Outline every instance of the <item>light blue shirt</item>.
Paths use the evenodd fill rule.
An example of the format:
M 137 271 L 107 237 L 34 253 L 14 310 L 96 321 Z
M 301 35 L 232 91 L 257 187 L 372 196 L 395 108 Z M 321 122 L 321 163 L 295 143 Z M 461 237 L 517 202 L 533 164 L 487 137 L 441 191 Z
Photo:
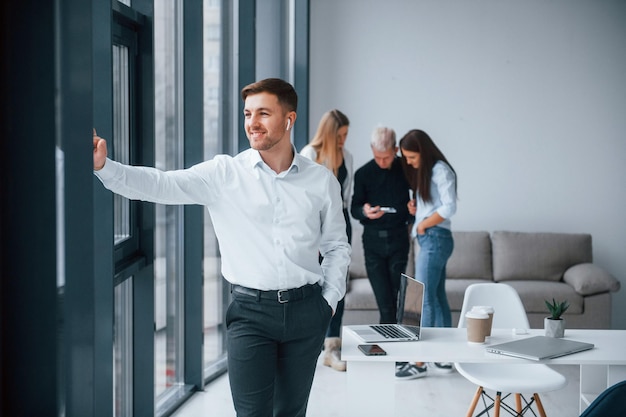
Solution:
M 222 274 L 231 283 L 262 290 L 275 290 L 296 288 L 308 284 L 319 283 L 322 287 L 323 295 L 333 310 L 345 293 L 345 281 L 351 250 L 348 244 L 339 183 L 328 169 L 294 152 L 294 158 L 288 170 L 277 174 L 263 162 L 258 151 L 249 149 L 235 156 L 221 155 L 187 169 L 164 172 L 155 168 L 127 166 L 108 159 L 104 167 L 95 173 L 107 189 L 128 198 L 164 204 L 197 204 L 206 206 L 211 216 L 222 255 Z M 319 254 L 323 255 L 323 263 L 319 264 Z
M 431 182 L 431 201 L 427 203 L 422 200 L 419 195 L 416 195 L 417 209 L 415 218 L 415 222 L 412 229 L 412 236 L 416 237 L 416 230 L 418 223 L 424 219 L 429 217 L 436 212 L 446 220 L 436 226 L 451 229 L 451 223 L 450 218 L 456 213 L 456 202 L 457 198 L 456 189 L 456 175 L 446 163 L 442 161 L 437 161 L 433 167 Z

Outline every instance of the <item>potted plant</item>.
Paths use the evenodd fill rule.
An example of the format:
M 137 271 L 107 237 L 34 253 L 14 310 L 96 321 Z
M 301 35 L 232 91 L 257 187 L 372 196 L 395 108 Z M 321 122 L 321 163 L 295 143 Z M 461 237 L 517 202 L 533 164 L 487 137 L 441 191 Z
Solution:
M 565 311 L 569 308 L 569 302 L 565 300 L 559 303 L 553 297 L 552 302 L 545 300 L 546 305 L 551 315 L 544 319 L 545 336 L 560 338 L 564 336 L 565 320 L 561 317 Z

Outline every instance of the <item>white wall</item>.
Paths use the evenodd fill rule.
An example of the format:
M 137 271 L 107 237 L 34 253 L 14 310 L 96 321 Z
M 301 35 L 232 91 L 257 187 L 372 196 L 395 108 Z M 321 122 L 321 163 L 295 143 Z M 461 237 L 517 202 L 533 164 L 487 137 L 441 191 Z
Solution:
M 379 123 L 395 128 L 399 138 L 412 127 L 427 131 L 448 157 L 458 173 L 460 202 L 452 226 L 457 230 L 506 230 L 592 233 L 595 262 L 607 269 L 622 282 L 622 289 L 613 295 L 613 328 L 626 329 L 626 161 L 626 2 L 602 0 L 507 1 L 499 0 L 384 0 L 315 0 L 311 2 L 311 136 L 323 112 L 334 107 L 346 112 L 351 121 L 347 147 L 354 153 L 356 168 L 371 158 L 368 141 L 372 129 Z

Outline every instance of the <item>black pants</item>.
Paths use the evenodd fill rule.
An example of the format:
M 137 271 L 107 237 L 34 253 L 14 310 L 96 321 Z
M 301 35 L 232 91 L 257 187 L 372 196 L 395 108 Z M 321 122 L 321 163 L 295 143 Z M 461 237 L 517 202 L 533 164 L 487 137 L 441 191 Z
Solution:
M 315 284 L 315 293 L 300 300 L 281 303 L 275 300 L 246 295 L 233 291 L 233 300 L 228 309 L 226 318 L 229 377 L 234 406 L 238 417 L 277 417 L 281 416 L 290 417 L 305 416 L 309 396 L 317 360 L 323 344 L 325 333 L 331 317 L 332 310 L 321 294 L 321 287 Z
M 397 300 L 400 284 L 400 276 L 406 269 L 410 244 L 407 227 L 390 230 L 378 230 L 365 227 L 362 237 L 366 270 L 378 305 L 380 316 L 380 323 L 397 323 Z

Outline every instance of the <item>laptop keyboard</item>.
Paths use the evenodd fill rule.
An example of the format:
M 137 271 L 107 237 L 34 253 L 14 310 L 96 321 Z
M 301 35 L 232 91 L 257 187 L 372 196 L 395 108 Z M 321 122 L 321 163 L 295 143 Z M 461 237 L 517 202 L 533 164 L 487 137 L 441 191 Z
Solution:
M 389 339 L 398 338 L 414 337 L 414 335 L 408 333 L 397 326 L 383 325 L 371 325 L 370 327 L 382 335 L 386 338 L 391 338 Z

